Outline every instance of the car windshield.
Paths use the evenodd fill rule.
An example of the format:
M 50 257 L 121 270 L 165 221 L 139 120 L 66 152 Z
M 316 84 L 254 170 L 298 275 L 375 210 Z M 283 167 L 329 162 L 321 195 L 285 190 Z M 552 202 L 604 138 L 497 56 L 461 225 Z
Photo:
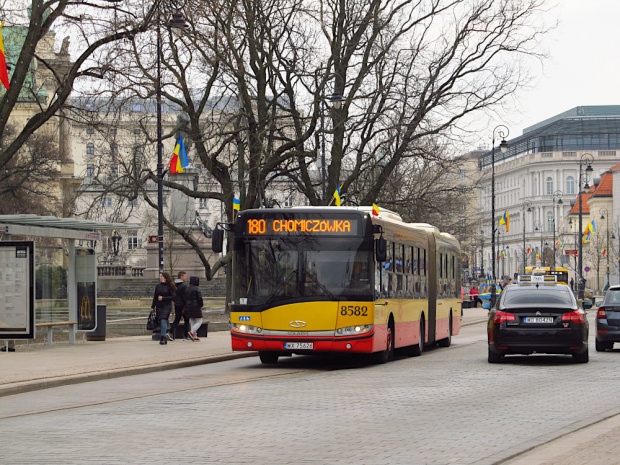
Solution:
M 538 306 L 542 305 L 563 306 L 573 306 L 574 302 L 574 297 L 571 291 L 567 287 L 555 288 L 542 287 L 537 288 L 533 287 L 522 287 L 511 289 L 503 293 L 502 305 L 506 307 L 519 306 Z

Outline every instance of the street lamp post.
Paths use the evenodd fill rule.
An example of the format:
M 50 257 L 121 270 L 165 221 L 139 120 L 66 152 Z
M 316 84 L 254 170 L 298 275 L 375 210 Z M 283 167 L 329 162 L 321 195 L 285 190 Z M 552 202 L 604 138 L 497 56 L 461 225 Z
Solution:
M 321 100 L 321 132 L 322 136 L 321 145 L 321 167 L 322 189 L 322 204 L 326 206 L 326 171 L 325 148 L 325 131 L 324 118 L 326 99 L 324 89 L 322 85 L 320 98 Z M 334 87 L 334 91 L 329 99 L 330 102 L 335 109 L 339 109 L 343 100 L 342 96 Z M 332 77 L 340 76 L 335 73 L 331 73 L 325 77 L 325 82 Z
M 579 163 L 579 177 L 578 192 L 579 214 L 578 245 L 579 249 L 578 254 L 578 299 L 583 300 L 584 298 L 583 264 L 583 237 L 582 214 L 582 177 L 582 166 L 585 161 L 587 164 L 585 171 L 586 176 L 593 171 L 591 164 L 593 161 L 593 156 L 588 153 L 584 153 L 581 157 Z M 586 179 L 586 185 L 583 187 L 588 187 Z
M 540 229 L 540 236 L 541 234 L 540 241 L 540 254 L 541 266 L 544 266 L 544 262 L 543 241 L 543 226 L 541 222 L 536 220 L 535 225 L 535 231 L 539 231 Z
M 555 204 L 556 204 L 555 200 L 558 199 L 557 202 L 558 206 L 563 204 L 562 200 L 563 192 L 560 190 L 556 190 L 553 195 L 553 242 L 552 246 L 553 250 L 553 270 L 555 270 L 556 246 L 556 220 L 555 222 L 556 213 Z
M 481 238 L 480 237 L 481 245 L 481 262 L 480 260 L 481 266 L 480 274 L 483 275 L 484 273 L 484 231 L 481 230 L 480 232 Z
M 157 70 L 156 78 L 157 126 L 157 189 L 158 237 L 158 256 L 159 262 L 158 266 L 160 275 L 164 268 L 163 206 L 163 179 L 164 175 L 163 162 L 162 120 L 162 98 L 161 75 L 161 58 L 162 46 L 160 24 L 161 26 L 161 2 L 159 2 L 157 12 L 157 62 L 156 66 Z M 172 28 L 183 30 L 186 26 L 183 16 L 177 12 L 168 24 Z
M 499 146 L 502 153 L 506 152 L 508 148 L 508 145 L 505 139 L 509 134 L 509 129 L 503 125 L 499 125 L 494 128 L 492 135 L 492 160 L 491 195 L 491 215 L 492 263 L 492 274 L 493 284 L 491 287 L 491 295 L 490 301 L 491 307 L 494 307 L 496 300 L 496 279 L 497 281 L 495 265 L 495 211 L 495 141 L 496 135 L 502 139 Z
M 600 210 L 602 220 L 606 220 L 606 267 L 607 285 L 608 289 L 610 285 L 610 278 L 609 255 L 609 214 L 607 209 L 603 207 Z
M 525 274 L 526 264 L 526 244 L 525 246 L 526 240 L 525 242 L 526 226 L 525 213 L 527 212 L 531 212 L 531 208 L 532 202 L 528 200 L 525 200 L 523 204 L 523 268 L 522 273 Z M 527 206 L 527 211 L 526 209 Z

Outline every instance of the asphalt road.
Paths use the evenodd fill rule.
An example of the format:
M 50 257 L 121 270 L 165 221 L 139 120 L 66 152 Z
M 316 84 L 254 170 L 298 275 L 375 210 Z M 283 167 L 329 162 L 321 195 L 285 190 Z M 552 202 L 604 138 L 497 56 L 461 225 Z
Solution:
M 616 368 L 620 352 L 594 353 L 592 337 L 589 364 L 575 364 L 569 356 L 509 357 L 507 363 L 492 365 L 486 362 L 486 337 L 484 323 L 463 328 L 450 348 L 432 348 L 418 358 L 401 357 L 385 365 L 364 365 L 350 359 L 328 360 L 316 357 L 284 357 L 276 366 L 262 366 L 256 358 L 246 359 L 61 387 L 0 398 L 0 432 L 3 463 L 174 463 L 181 462 L 251 464 L 497 464 L 528 450 L 620 412 L 619 372 Z

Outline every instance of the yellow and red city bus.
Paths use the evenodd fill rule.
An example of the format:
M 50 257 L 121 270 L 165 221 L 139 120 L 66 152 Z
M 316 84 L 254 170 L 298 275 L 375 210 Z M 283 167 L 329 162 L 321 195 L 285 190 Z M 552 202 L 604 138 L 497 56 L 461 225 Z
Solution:
M 552 272 L 551 267 L 540 267 L 542 266 L 535 267 L 529 266 L 525 268 L 525 275 L 549 275 L 556 276 L 557 282 L 564 284 L 569 284 L 568 279 L 568 268 L 556 267 Z
M 383 210 L 380 216 L 372 216 L 370 207 L 300 207 L 296 208 L 247 210 L 238 213 L 234 227 L 232 267 L 231 329 L 232 349 L 236 351 L 258 351 L 262 363 L 275 363 L 280 355 L 334 352 L 372 354 L 377 361 L 384 363 L 393 357 L 394 349 L 405 348 L 410 355 L 421 355 L 425 344 L 450 345 L 452 335 L 459 334 L 461 322 L 460 249 L 457 239 L 427 224 L 406 224 L 396 214 Z M 214 243 L 214 251 L 222 248 Z

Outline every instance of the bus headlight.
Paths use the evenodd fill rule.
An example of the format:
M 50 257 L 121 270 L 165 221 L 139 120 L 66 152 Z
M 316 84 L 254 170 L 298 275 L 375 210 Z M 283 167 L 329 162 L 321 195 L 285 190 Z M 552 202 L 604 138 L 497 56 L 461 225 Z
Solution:
M 253 334 L 258 334 L 262 333 L 263 329 L 259 327 L 249 325 L 240 323 L 231 323 L 230 326 L 231 330 L 242 333 Z
M 371 331 L 373 325 L 358 325 L 352 326 L 341 328 L 336 329 L 336 336 L 348 336 L 367 333 Z

